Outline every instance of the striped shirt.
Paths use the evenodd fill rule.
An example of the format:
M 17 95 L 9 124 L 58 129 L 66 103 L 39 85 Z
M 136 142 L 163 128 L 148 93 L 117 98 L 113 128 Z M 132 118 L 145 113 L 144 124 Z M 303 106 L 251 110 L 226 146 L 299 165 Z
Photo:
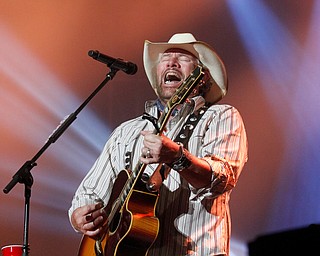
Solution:
M 212 170 L 211 185 L 197 190 L 189 184 L 175 171 L 171 170 L 160 189 L 159 194 L 159 199 L 156 206 L 156 215 L 160 222 L 158 236 L 148 252 L 148 256 L 168 256 L 191 255 L 198 256 L 221 255 L 229 255 L 229 249 L 231 222 L 229 208 L 229 202 L 230 192 L 235 186 L 239 176 L 247 159 L 247 137 L 242 119 L 236 108 L 228 105 L 211 105 L 204 114 L 194 129 L 188 143 L 188 151 L 192 154 L 207 161 L 210 165 Z M 130 152 L 130 163 L 133 167 L 138 163 L 143 145 L 143 139 L 140 135 L 140 130 L 154 130 L 153 124 L 140 116 L 125 122 L 114 130 L 95 163 L 82 181 L 75 194 L 69 212 L 69 217 L 75 209 L 81 206 L 94 203 L 94 197 L 97 196 L 108 203 L 115 180 L 119 172 L 128 166 L 128 152 Z M 174 139 L 191 113 L 198 110 L 204 105 L 204 99 L 200 96 L 195 98 L 189 103 L 185 103 L 181 110 L 166 124 L 165 136 Z M 156 101 L 147 101 L 145 107 L 146 112 L 153 116 L 157 117 L 159 111 L 156 105 Z M 144 172 L 151 174 L 157 165 L 148 165 Z

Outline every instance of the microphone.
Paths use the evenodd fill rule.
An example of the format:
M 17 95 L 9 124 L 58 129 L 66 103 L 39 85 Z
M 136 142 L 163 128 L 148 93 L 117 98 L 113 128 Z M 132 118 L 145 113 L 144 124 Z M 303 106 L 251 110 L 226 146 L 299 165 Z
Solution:
M 131 62 L 124 61 L 123 59 L 117 59 L 106 55 L 94 50 L 90 50 L 88 53 L 88 55 L 94 59 L 107 65 L 108 67 L 117 69 L 122 71 L 130 75 L 132 75 L 136 73 L 138 68 L 137 69 L 137 65 Z

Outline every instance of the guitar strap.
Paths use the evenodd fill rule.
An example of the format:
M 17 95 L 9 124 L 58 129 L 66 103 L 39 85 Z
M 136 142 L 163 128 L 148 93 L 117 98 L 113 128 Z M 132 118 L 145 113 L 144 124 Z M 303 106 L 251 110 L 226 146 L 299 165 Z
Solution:
M 182 127 L 180 131 L 174 140 L 175 142 L 179 142 L 183 144 L 184 148 L 188 149 L 188 142 L 192 134 L 194 129 L 201 118 L 208 108 L 207 106 L 203 106 L 197 111 L 196 111 L 190 115 L 186 122 Z M 159 164 L 159 165 L 154 172 L 147 183 L 147 188 L 152 191 L 154 191 L 158 190 L 170 171 L 170 167 L 164 164 Z
M 208 108 L 207 106 L 203 106 L 197 111 L 196 111 L 190 115 L 186 122 L 182 127 L 179 133 L 174 140 L 175 142 L 179 142 L 183 144 L 184 148 L 188 149 L 188 142 L 192 134 L 194 129 L 201 118 Z

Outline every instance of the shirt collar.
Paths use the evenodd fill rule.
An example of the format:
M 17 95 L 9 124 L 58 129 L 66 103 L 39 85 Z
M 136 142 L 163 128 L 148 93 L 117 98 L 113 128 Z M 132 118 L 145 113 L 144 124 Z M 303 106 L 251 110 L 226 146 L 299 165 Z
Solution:
M 201 96 L 196 96 L 191 99 L 191 103 L 184 103 L 181 109 L 180 110 L 176 109 L 173 110 L 171 114 L 172 116 L 176 116 L 178 113 L 181 114 L 181 112 L 184 112 L 186 108 L 189 109 L 190 109 L 190 105 L 192 106 L 191 109 L 191 114 L 205 105 L 205 99 Z M 154 116 L 157 116 L 156 112 L 163 112 L 163 111 L 165 107 L 160 101 L 159 99 L 155 100 L 152 100 L 146 101 L 145 106 L 145 111 L 150 114 Z

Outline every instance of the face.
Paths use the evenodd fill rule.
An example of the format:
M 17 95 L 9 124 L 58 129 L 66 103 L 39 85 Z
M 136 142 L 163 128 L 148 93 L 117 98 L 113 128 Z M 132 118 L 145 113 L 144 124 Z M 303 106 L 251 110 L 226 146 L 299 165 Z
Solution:
M 160 99 L 165 104 L 172 96 L 176 90 L 195 68 L 199 61 L 190 53 L 186 51 L 179 49 L 170 49 L 161 55 L 157 67 L 157 92 Z

